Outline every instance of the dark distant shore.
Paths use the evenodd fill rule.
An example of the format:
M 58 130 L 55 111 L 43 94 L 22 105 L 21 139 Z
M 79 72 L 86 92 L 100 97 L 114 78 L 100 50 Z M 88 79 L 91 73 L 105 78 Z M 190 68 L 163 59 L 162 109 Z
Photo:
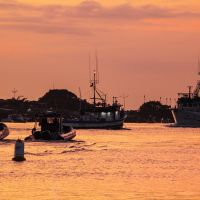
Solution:
M 73 93 L 67 90 L 50 90 L 36 101 L 29 101 L 28 99 L 19 97 L 10 99 L 0 99 L 0 120 L 4 121 L 25 122 L 34 121 L 34 117 L 37 113 L 42 112 L 46 112 L 44 111 L 51 110 L 56 111 L 60 113 L 66 118 L 78 118 L 79 114 L 80 106 L 85 109 L 93 106 L 85 100 L 79 98 Z M 137 111 L 131 110 L 126 111 L 127 113 L 127 117 L 126 122 L 149 123 L 161 123 L 159 122 L 168 123 L 173 123 L 173 118 L 171 112 L 170 107 L 166 105 L 163 105 L 159 102 L 155 101 L 151 101 L 143 104 Z
M 136 110 L 131 110 L 127 111 L 127 118 L 126 122 L 145 123 L 174 123 L 174 120 L 171 111 L 171 107 L 167 105 L 162 105 L 160 102 L 156 101 L 145 102 L 142 106 L 140 106 L 139 110 L 135 111 Z

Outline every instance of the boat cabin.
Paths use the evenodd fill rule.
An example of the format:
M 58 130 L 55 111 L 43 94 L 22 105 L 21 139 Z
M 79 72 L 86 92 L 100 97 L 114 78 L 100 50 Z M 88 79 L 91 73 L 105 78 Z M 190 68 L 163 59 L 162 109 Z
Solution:
M 108 106 L 104 107 L 96 107 L 91 109 L 83 110 L 81 112 L 81 120 L 86 121 L 111 121 L 120 120 L 120 119 L 122 116 L 123 111 L 120 108 L 120 106 Z
M 199 97 L 191 96 L 184 94 L 186 95 L 182 95 L 178 100 L 177 103 L 178 109 L 182 109 L 190 111 L 194 111 L 198 110 L 199 112 L 200 108 L 200 99 Z
M 50 131 L 48 132 L 53 133 L 62 132 L 62 119 L 61 115 L 56 113 L 51 112 L 47 112 L 49 113 L 41 114 L 37 115 L 36 117 L 36 121 L 39 122 L 39 125 L 41 129 L 41 133 L 42 132 Z

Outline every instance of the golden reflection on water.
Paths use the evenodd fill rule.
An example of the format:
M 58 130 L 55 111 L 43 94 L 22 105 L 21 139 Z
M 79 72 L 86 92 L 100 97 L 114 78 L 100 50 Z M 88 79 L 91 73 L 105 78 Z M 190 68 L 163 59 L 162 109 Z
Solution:
M 86 200 L 132 200 L 136 199 L 147 200 L 170 200 L 174 199 L 179 200 L 200 200 L 200 129 L 169 128 L 159 124 L 126 124 L 126 128 L 132 130 L 77 130 L 77 139 L 73 142 L 29 142 L 25 143 L 25 156 L 28 161 L 21 163 L 16 163 L 11 160 L 13 156 L 14 148 L 14 140 L 25 137 L 30 134 L 33 124 L 8 124 L 12 132 L 5 141 L 0 141 L 0 200 L 23 200 L 27 199 L 50 200 L 61 200 L 65 199 Z

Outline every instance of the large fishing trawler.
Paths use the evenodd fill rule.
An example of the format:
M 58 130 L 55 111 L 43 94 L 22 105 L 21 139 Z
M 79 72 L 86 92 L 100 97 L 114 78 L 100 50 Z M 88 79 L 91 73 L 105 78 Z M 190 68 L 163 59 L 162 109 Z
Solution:
M 76 129 L 84 129 L 82 128 L 89 129 L 119 129 L 123 127 L 124 122 L 126 118 L 126 115 L 124 109 L 121 104 L 119 104 L 116 97 L 113 97 L 113 101 L 112 105 L 107 104 L 107 102 L 106 95 L 101 92 L 97 87 L 97 85 L 99 82 L 99 77 L 98 66 L 97 55 L 96 57 L 96 63 L 95 70 L 93 70 L 93 75 L 92 80 L 90 77 L 90 86 L 92 89 L 93 93 L 93 97 L 91 99 L 93 100 L 93 104 L 94 105 L 89 108 L 85 109 L 80 106 L 80 116 L 78 119 L 68 120 L 64 120 L 63 125 L 66 126 L 71 126 Z
M 177 107 L 174 109 L 172 109 L 172 113 L 175 121 L 175 124 L 178 126 L 191 127 L 200 127 L 200 98 L 199 94 L 200 90 L 200 80 L 198 80 L 197 83 L 195 90 L 192 92 L 192 86 L 188 86 L 189 92 L 187 93 L 180 93 L 178 94 L 179 96 L 177 103 Z M 200 71 L 199 74 L 200 76 Z

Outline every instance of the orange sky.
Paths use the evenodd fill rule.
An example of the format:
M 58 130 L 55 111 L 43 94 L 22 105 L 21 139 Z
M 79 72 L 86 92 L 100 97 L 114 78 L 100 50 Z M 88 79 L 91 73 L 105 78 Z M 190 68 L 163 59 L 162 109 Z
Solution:
M 88 98 L 90 94 L 88 75 L 88 52 L 98 48 L 100 72 L 100 89 L 107 93 L 109 97 L 116 96 L 129 95 L 127 102 L 128 108 L 137 108 L 143 101 L 144 94 L 148 100 L 158 100 L 161 96 L 163 99 L 177 97 L 177 93 L 185 89 L 187 85 L 195 85 L 197 77 L 197 59 L 200 54 L 200 0 L 134 0 L 117 0 L 113 1 L 103 0 L 99 1 L 67 0 L 23 0 L 19 1 L 9 0 L 0 0 L 0 67 L 2 76 L 0 80 L 1 88 L 0 92 L 1 98 L 10 98 L 14 87 L 18 89 L 18 95 L 23 95 L 31 99 L 35 99 L 51 88 L 54 82 L 55 88 L 66 88 L 78 94 L 78 86 L 82 91 L 82 96 Z

